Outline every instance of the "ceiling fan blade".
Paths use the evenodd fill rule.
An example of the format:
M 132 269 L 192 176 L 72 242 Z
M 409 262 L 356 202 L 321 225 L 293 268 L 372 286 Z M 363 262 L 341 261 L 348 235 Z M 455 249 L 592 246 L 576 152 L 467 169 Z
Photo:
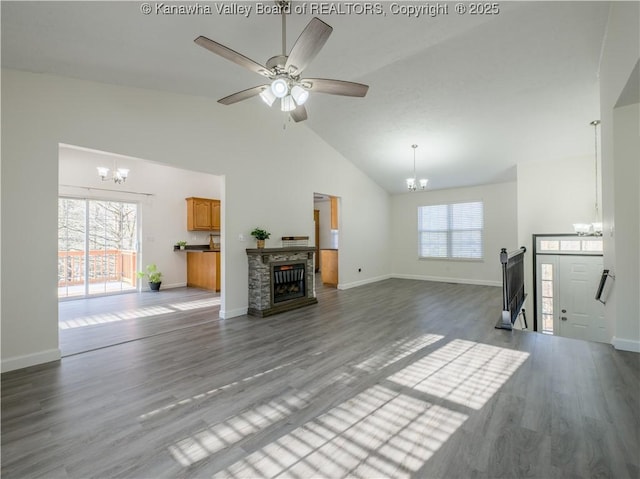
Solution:
M 290 113 L 291 118 L 296 122 L 304 121 L 308 118 L 306 109 L 303 105 L 299 105 L 293 110 Z
M 310 91 L 330 94 L 357 97 L 364 97 L 369 89 L 369 86 L 364 84 L 339 80 L 329 79 L 308 78 L 301 80 L 302 85 Z
M 285 71 L 295 75 L 300 74 L 316 56 L 323 47 L 333 30 L 333 28 L 318 18 L 314 17 L 307 25 L 298 38 L 292 49 L 285 65 Z
M 266 67 L 231 49 L 204 36 L 199 36 L 193 41 L 198 45 L 249 70 L 264 76 L 268 77 L 272 74 Z
M 259 86 L 253 87 L 233 94 L 218 100 L 218 103 L 228 105 L 236 103 L 258 95 L 269 86 L 267 85 L 261 85 Z

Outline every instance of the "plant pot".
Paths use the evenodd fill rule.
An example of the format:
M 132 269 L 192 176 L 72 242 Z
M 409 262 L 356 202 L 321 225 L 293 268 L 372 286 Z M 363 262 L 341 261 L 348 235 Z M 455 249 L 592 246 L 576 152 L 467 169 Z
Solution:
M 150 282 L 148 283 L 151 291 L 159 291 L 160 289 L 161 282 Z
M 263 249 L 265 246 L 265 240 L 262 240 L 258 239 L 257 242 L 257 248 L 259 249 Z
M 184 250 L 187 248 L 183 245 L 182 244 L 179 248 L 181 249 L 179 250 Z

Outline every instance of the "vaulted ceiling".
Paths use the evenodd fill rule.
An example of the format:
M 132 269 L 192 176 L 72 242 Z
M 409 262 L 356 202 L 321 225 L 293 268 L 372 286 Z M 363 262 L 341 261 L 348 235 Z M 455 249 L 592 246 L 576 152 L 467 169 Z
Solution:
M 333 34 L 303 76 L 357 81 L 371 85 L 366 98 L 348 98 L 313 93 L 307 104 L 310 119 L 291 128 L 310 128 L 390 193 L 404 193 L 404 179 L 413 172 L 413 144 L 419 144 L 416 154 L 418 176 L 428 176 L 432 189 L 474 185 L 514 179 L 516 163 L 593 155 L 593 130 L 588 123 L 599 117 L 598 64 L 609 8 L 609 2 L 500 2 L 498 15 L 457 15 L 452 2 L 446 15 L 412 17 L 392 12 L 391 2 L 382 2 L 382 15 L 336 14 L 316 15 L 334 28 Z M 195 37 L 205 35 L 261 63 L 281 52 L 281 20 L 278 15 L 256 14 L 256 2 L 226 2 L 230 5 L 252 5 L 250 16 L 216 13 L 217 3 L 199 2 L 212 8 L 212 15 L 170 15 L 153 12 L 148 15 L 141 14 L 141 3 L 135 2 L 2 2 L 2 67 L 209 97 L 216 99 L 265 82 L 258 76 L 193 44 Z M 293 14 L 287 20 L 288 50 L 313 15 Z M 255 108 L 268 108 L 257 97 L 247 100 Z M 283 114 L 273 107 L 273 122 L 284 121 Z M 216 105 L 218 115 L 235 106 Z M 421 5 L 425 2 L 397 2 L 401 5 Z M 150 2 L 153 11 L 159 2 Z

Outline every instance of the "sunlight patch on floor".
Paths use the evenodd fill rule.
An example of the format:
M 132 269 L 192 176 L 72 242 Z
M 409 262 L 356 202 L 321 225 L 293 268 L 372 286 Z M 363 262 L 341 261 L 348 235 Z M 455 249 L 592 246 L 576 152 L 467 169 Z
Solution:
M 226 420 L 180 441 L 169 447 L 169 452 L 181 465 L 186 467 L 240 441 L 244 438 L 261 430 L 289 416 L 294 412 L 307 406 L 310 395 L 302 393 L 294 393 L 279 399 L 258 406 Z
M 480 409 L 524 362 L 529 357 L 528 353 L 462 340 L 454 340 L 391 376 L 387 379 L 401 385 L 475 409 Z
M 425 400 L 429 395 L 473 409 L 478 409 L 488 401 L 528 357 L 528 353 L 462 340 L 454 340 L 386 379 L 406 388 L 400 392 L 377 384 L 272 442 L 216 474 L 216 478 L 277 477 L 303 478 L 316 476 L 327 477 L 381 477 L 408 478 L 413 476 L 468 418 L 467 414 Z M 407 346 L 400 355 L 418 345 Z M 369 366 L 384 364 L 365 361 Z M 425 394 L 413 395 L 412 391 Z
M 138 319 L 166 314 L 174 312 L 175 310 L 160 306 L 125 310 L 121 312 L 113 313 L 105 313 L 71 319 L 59 322 L 59 329 L 63 330 L 82 327 L 98 325 L 132 319 Z
M 429 345 L 441 340 L 444 336 L 431 334 L 425 334 L 413 339 L 404 339 L 398 340 L 387 346 L 371 357 L 354 367 L 368 371 L 378 371 L 398 361 L 403 358 L 412 354 Z
M 170 313 L 178 311 L 186 311 L 204 308 L 208 308 L 220 305 L 220 296 L 215 298 L 196 300 L 170 304 L 166 306 L 154 306 L 142 308 L 128 309 L 119 312 L 98 314 L 70 319 L 59 322 L 59 329 L 63 330 L 89 326 L 94 326 L 107 323 L 111 323 L 125 320 L 146 318 Z
M 303 361 L 307 358 L 300 358 L 300 359 L 281 364 L 277 366 L 227 384 L 169 404 L 157 409 L 148 412 L 139 416 L 139 420 L 147 420 L 162 413 L 170 411 L 180 406 L 184 406 L 194 402 L 195 401 L 199 401 L 213 397 L 218 394 L 235 386 L 250 382 L 256 379 Z M 322 352 L 317 352 L 312 354 L 312 356 L 317 356 L 323 354 Z
M 186 311 L 203 308 L 206 308 L 221 305 L 221 297 L 215 297 L 213 298 L 196 300 L 178 303 L 173 303 L 168 305 L 177 310 L 182 311 Z
M 292 477 L 296 478 L 316 476 L 329 477 L 409 477 L 420 468 L 466 419 L 466 415 L 377 385 L 363 392 L 218 473 L 213 477 Z

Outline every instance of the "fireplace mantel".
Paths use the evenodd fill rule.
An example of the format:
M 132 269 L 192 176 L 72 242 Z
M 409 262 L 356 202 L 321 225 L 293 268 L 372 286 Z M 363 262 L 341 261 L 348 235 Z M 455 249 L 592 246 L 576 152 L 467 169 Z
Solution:
M 248 256 L 249 279 L 248 298 L 248 314 L 260 317 L 268 316 L 293 309 L 317 303 L 315 292 L 314 260 L 315 248 L 304 246 L 292 246 L 291 247 L 252 249 L 245 249 Z M 304 280 L 305 284 L 305 296 L 285 301 L 274 302 L 273 273 L 274 267 L 285 265 L 290 263 L 305 264 Z
M 312 253 L 315 252 L 315 247 L 299 246 L 293 246 L 291 247 L 268 248 L 256 249 L 258 248 L 250 249 L 246 249 L 247 255 L 258 254 L 260 255 L 265 254 L 274 254 L 292 252 L 308 252 Z

